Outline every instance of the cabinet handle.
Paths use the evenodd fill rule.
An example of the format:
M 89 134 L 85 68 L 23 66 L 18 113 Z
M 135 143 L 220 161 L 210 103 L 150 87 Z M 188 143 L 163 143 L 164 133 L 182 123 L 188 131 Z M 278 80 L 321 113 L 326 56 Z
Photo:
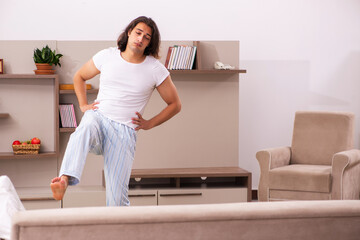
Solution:
M 36 197 L 38 198 L 34 197 L 36 198 L 20 198 L 21 201 L 50 201 L 48 200 L 53 201 L 58 201 L 54 199 L 55 198 L 49 197 Z
M 157 195 L 155 194 L 129 194 L 128 197 L 154 197 Z
M 165 197 L 180 196 L 202 196 L 202 193 L 170 193 L 168 194 L 160 194 L 160 197 Z

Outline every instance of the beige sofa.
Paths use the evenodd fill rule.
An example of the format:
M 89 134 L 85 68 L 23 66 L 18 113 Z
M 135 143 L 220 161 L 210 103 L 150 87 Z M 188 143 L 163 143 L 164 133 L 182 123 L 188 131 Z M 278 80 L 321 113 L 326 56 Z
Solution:
M 13 217 L 12 228 L 12 240 L 43 239 L 104 239 L 108 240 L 115 239 L 212 239 L 245 239 L 249 240 L 264 239 L 299 239 L 354 240 L 360 238 L 360 200 L 334 200 L 332 201 L 303 201 L 281 202 L 258 202 L 204 205 L 192 205 L 133 207 L 102 207 L 44 210 L 38 210 L 19 212 Z

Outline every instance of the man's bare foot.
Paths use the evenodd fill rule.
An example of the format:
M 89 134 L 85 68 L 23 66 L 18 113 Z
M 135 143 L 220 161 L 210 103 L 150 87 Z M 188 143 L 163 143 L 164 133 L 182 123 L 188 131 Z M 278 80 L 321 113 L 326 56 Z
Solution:
M 53 193 L 53 195 L 54 199 L 58 200 L 62 200 L 63 198 L 68 185 L 68 177 L 64 175 L 60 177 L 56 177 L 52 179 L 50 186 Z

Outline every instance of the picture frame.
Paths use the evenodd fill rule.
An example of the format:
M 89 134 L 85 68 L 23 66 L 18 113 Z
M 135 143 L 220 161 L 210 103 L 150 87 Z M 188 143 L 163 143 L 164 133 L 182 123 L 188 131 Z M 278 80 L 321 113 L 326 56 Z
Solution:
M 3 59 L 0 59 L 0 74 L 3 74 Z

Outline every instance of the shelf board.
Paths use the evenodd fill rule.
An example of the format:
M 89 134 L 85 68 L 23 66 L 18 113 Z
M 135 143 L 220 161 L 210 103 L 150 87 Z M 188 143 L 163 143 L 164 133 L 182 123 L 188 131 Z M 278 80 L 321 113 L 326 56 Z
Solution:
M 9 117 L 10 116 L 9 113 L 0 113 L 0 119 L 4 119 Z
M 59 93 L 62 94 L 75 94 L 75 91 L 73 90 L 59 90 Z M 98 89 L 89 89 L 91 90 L 87 90 L 86 93 L 89 94 L 96 94 L 98 93 Z
M 154 177 L 158 178 L 181 177 L 221 177 L 250 176 L 251 173 L 241 168 L 237 167 L 209 167 L 207 168 L 175 168 L 153 169 L 133 169 L 131 173 L 131 178 L 154 178 Z
M 60 128 L 60 132 L 63 133 L 70 133 L 74 132 L 76 128 Z
M 172 74 L 233 74 L 246 73 L 246 70 L 237 69 L 233 70 L 225 70 L 207 69 L 195 69 L 193 70 L 170 70 L 168 71 Z
M 0 74 L 0 79 L 45 79 L 54 78 L 58 76 L 57 74 L 45 75 L 27 74 Z
M 40 158 L 57 157 L 57 153 L 55 152 L 45 152 L 37 154 L 32 154 L 16 155 L 12 152 L 4 152 L 0 153 L 0 160 L 9 159 L 29 159 Z

